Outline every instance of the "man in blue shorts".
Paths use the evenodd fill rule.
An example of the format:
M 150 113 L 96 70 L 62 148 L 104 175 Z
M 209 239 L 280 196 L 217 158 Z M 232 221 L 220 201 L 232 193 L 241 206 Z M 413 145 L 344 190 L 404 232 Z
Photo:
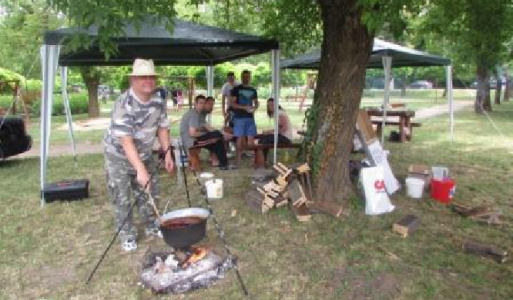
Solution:
M 230 105 L 234 112 L 233 120 L 234 126 L 234 135 L 237 139 L 236 145 L 237 151 L 237 164 L 240 164 L 242 153 L 246 145 L 246 137 L 247 139 L 247 145 L 253 145 L 257 130 L 254 118 L 254 113 L 259 105 L 257 92 L 254 88 L 250 86 L 251 74 L 249 70 L 244 70 L 241 75 L 242 84 L 237 86 L 232 89 L 231 94 Z

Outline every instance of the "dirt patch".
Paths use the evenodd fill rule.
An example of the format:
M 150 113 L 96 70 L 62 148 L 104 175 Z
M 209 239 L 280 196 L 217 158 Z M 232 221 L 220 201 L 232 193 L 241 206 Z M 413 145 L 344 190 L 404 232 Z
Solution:
M 368 299 L 372 300 L 377 299 L 392 299 L 399 295 L 401 288 L 400 284 L 401 280 L 396 274 L 386 273 L 381 273 L 375 276 L 371 276 L 364 271 L 358 270 L 353 270 L 349 268 L 339 268 L 334 270 L 331 285 L 337 287 L 344 286 L 344 294 L 347 299 Z
M 38 298 L 50 293 L 53 293 L 61 287 L 68 285 L 77 280 L 74 268 L 72 265 L 60 266 L 54 266 L 47 265 L 37 268 L 25 270 L 23 286 L 25 287 L 25 291 L 29 293 L 31 298 Z

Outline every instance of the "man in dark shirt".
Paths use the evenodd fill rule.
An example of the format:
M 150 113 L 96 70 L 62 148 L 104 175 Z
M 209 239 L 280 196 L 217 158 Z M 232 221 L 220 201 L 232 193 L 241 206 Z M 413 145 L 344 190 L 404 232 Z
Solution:
M 254 88 L 250 86 L 251 74 L 249 70 L 244 70 L 241 75 L 242 84 L 233 88 L 231 94 L 230 105 L 234 112 L 234 116 L 233 120 L 234 126 L 234 135 L 237 139 L 237 164 L 240 164 L 241 156 L 246 144 L 246 137 L 247 139 L 247 145 L 254 145 L 254 138 L 257 134 L 257 130 L 254 118 L 254 111 L 259 107 L 257 92 Z
M 226 155 L 226 151 L 224 147 L 223 137 L 222 133 L 212 128 L 206 121 L 206 97 L 202 95 L 198 95 L 195 99 L 195 103 L 194 108 L 188 111 L 182 118 L 180 128 L 180 134 L 182 142 L 187 149 L 198 144 L 205 144 L 205 148 L 215 154 L 219 161 L 219 169 L 223 170 L 234 169 L 234 167 L 229 165 Z

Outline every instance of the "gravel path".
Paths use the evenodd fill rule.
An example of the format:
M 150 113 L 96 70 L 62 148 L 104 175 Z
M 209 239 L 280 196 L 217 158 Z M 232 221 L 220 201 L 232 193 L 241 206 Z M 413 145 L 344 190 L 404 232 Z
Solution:
M 445 114 L 448 114 L 448 104 L 438 105 L 423 109 L 416 110 L 415 120 L 421 120 Z M 86 154 L 103 153 L 103 147 L 101 142 L 96 143 L 88 142 L 80 142 L 76 144 L 77 154 Z M 72 155 L 71 143 L 67 144 L 58 144 L 50 145 L 50 156 Z M 31 150 L 17 156 L 17 158 L 32 157 L 36 157 L 40 155 L 40 150 L 39 143 L 33 145 Z M 454 111 L 459 111 L 467 107 L 472 107 L 474 102 L 468 101 L 456 101 L 453 103 L 454 107 Z

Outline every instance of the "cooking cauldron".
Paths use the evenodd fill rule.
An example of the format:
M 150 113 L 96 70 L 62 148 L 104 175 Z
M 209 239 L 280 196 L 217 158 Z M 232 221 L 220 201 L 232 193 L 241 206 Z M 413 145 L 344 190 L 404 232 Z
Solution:
M 200 241 L 205 235 L 207 220 L 210 214 L 209 210 L 202 208 L 186 208 L 184 209 L 174 210 L 163 215 L 160 219 L 160 228 L 165 242 L 170 246 L 176 248 L 183 248 L 188 247 Z

